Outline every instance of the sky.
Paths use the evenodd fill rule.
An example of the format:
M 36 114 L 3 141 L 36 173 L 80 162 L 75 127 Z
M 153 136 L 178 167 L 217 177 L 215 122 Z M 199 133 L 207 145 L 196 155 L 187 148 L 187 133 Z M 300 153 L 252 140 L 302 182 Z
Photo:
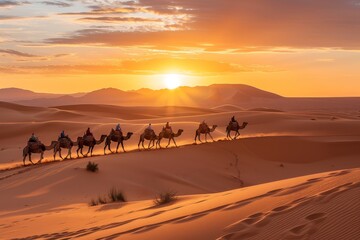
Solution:
M 15 87 L 41 92 L 64 93 L 85 92 L 110 87 L 126 90 L 145 88 L 159 89 L 169 87 L 169 76 L 176 76 L 177 84 L 191 86 L 230 83 L 247 84 L 286 96 L 360 96 L 360 0 L 91 0 L 59 0 L 53 1 L 31 0 L 0 0 L 0 88 Z

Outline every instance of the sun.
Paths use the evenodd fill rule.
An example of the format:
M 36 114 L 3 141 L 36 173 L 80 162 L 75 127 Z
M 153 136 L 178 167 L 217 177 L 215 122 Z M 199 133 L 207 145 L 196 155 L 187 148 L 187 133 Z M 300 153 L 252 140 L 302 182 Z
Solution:
M 182 76 L 179 74 L 165 74 L 163 78 L 164 85 L 169 89 L 174 89 L 178 87 L 182 84 Z

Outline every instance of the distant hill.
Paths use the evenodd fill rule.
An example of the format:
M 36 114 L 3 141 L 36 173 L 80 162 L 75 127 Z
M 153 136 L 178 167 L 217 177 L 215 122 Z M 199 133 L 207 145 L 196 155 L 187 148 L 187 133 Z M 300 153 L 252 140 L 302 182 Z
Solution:
M 0 89 L 0 101 L 12 102 L 22 100 L 31 100 L 37 98 L 56 98 L 64 95 L 62 94 L 56 94 L 42 93 L 38 93 L 28 90 L 21 89 L 17 88 L 3 88 L 5 89 Z
M 0 101 L 6 101 L 28 106 L 38 106 L 45 107 L 88 104 L 97 104 L 123 106 L 178 106 L 210 108 L 215 109 L 220 106 L 232 106 L 229 110 L 240 109 L 276 109 L 280 111 L 293 110 L 319 110 L 323 109 L 342 110 L 360 110 L 360 98 L 288 98 L 250 86 L 241 84 L 215 84 L 210 86 L 182 87 L 173 90 L 165 89 L 156 90 L 148 89 L 142 89 L 130 91 L 124 91 L 114 88 L 100 89 L 92 92 L 66 95 L 38 93 L 20 89 L 0 89 Z
M 162 89 L 158 90 L 146 89 L 142 89 L 134 91 L 124 91 L 113 88 L 102 89 L 87 93 L 80 96 L 68 95 L 62 95 L 58 96 L 41 94 L 37 94 L 30 91 L 25 99 L 22 94 L 12 94 L 13 98 L 6 101 L 8 101 L 30 106 L 55 106 L 81 104 L 104 104 L 130 106 L 201 106 L 212 107 L 224 104 L 236 104 L 240 101 L 246 101 L 283 98 L 281 96 L 255 88 L 250 86 L 239 84 L 228 85 L 224 84 L 217 84 L 209 86 L 187 87 L 181 87 L 174 90 Z M 5 93 L 7 89 L 3 89 Z

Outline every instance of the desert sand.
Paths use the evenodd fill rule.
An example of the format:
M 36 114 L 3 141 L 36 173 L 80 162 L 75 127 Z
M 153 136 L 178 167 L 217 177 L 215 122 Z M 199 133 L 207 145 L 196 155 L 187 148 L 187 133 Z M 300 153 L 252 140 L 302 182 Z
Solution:
M 74 105 L 53 107 L 31 107 L 8 103 L 0 103 L 0 225 L 1 239 L 209 239 L 360 239 L 360 124 L 358 112 L 337 110 L 289 111 L 264 108 L 248 109 L 227 105 L 209 108 L 187 107 L 125 107 L 89 104 L 85 106 Z M 95 147 L 94 156 L 61 161 L 58 155 L 54 162 L 52 151 L 47 152 L 41 164 L 22 166 L 22 149 L 33 131 L 46 146 L 64 130 L 74 142 L 90 126 L 97 140 L 101 134 L 107 134 L 119 121 L 124 132 L 133 132 L 131 139 L 125 142 L 126 153 L 104 155 L 104 143 Z M 139 137 L 148 123 L 152 123 L 157 134 L 168 120 L 175 131 L 183 129 L 183 134 L 176 139 L 178 149 L 173 145 L 168 149 L 139 150 L 137 146 Z M 90 200 L 106 195 L 113 186 L 124 192 L 127 202 L 90 206 Z M 213 134 L 214 142 L 194 144 L 195 131 L 202 120 L 217 127 Z M 240 139 L 232 141 L 226 139 L 225 127 L 234 114 L 240 122 L 246 121 L 250 124 L 241 131 Z M 153 201 L 156 194 L 167 191 L 176 192 L 178 197 L 174 202 L 161 206 L 155 206 Z M 88 160 L 99 164 L 99 171 L 94 174 L 85 170 Z M 36 162 L 40 155 L 34 154 L 33 158 Z M 76 146 L 72 152 L 76 158 Z M 163 148 L 167 141 L 163 139 Z M 112 143 L 113 151 L 116 143 Z

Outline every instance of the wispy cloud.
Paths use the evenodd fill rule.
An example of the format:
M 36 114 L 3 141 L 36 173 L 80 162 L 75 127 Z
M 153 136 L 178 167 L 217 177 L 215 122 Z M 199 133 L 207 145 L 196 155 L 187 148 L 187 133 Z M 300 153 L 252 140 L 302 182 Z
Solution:
M 13 1 L 7 0 L 3 0 L 1 1 L 0 2 L 0 8 L 4 8 L 17 6 L 25 4 L 29 4 L 31 2 L 25 1 Z
M 14 50 L 8 49 L 0 49 L 0 53 L 12 55 L 22 57 L 39 57 L 36 55 L 30 54 Z
M 64 7 L 71 7 L 72 5 L 72 4 L 67 2 L 61 1 L 42 1 L 41 3 L 43 4 L 55 6 Z

